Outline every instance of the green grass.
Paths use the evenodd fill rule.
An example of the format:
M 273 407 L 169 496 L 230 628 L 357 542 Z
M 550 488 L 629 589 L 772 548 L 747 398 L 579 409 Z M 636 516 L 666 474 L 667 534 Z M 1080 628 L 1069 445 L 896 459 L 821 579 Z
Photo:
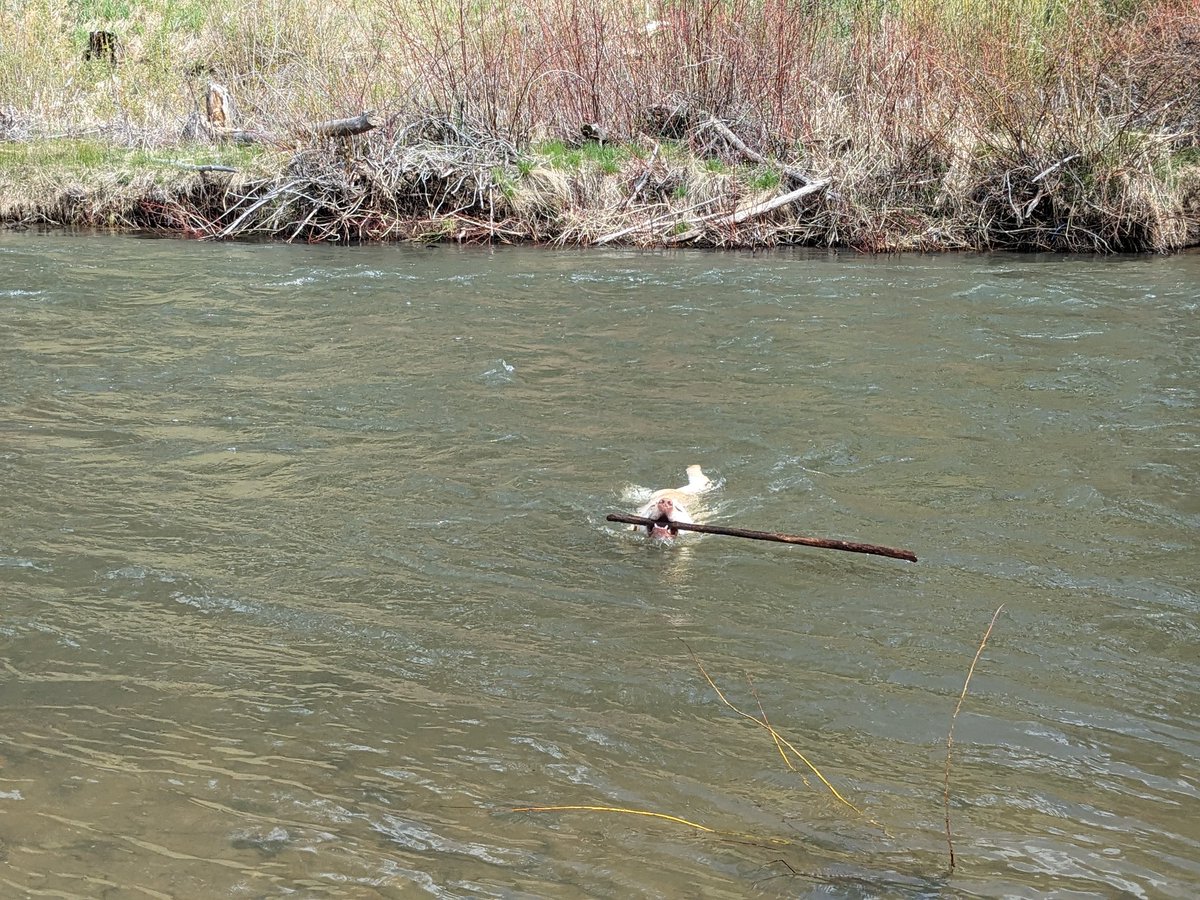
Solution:
M 504 168 L 500 167 L 493 167 L 491 174 L 492 183 L 500 192 L 505 198 L 511 200 L 515 198 L 517 194 L 517 187 L 510 172 Z
M 71 0 L 68 6 L 77 25 L 83 33 L 98 28 L 118 30 L 131 30 L 135 33 L 142 33 L 148 26 L 167 32 L 187 32 L 198 33 L 208 19 L 209 10 L 220 7 L 197 0 L 163 0 L 133 3 L 126 0 Z
M 551 168 L 570 171 L 579 170 L 583 160 L 583 150 L 570 148 L 562 140 L 554 140 L 536 146 L 532 149 L 536 155 L 546 158 Z
M 258 148 L 244 145 L 210 146 L 196 146 L 153 151 L 117 147 L 99 141 L 82 139 L 58 139 L 27 143 L 9 142 L 0 144 L 0 176 L 17 181 L 32 175 L 55 171 L 77 175 L 81 177 L 99 172 L 132 174 L 154 172 L 177 177 L 181 170 L 177 163 L 188 165 L 223 165 L 241 169 L 250 167 L 263 152 Z
M 121 0 L 71 0 L 68 5 L 77 20 L 83 22 L 112 23 L 129 19 L 132 13 L 132 3 Z
M 534 155 L 545 158 L 551 168 L 563 171 L 577 171 L 587 166 L 593 166 L 606 175 L 614 175 L 620 171 L 623 163 L 634 155 L 630 148 L 612 143 L 587 142 L 579 147 L 570 147 L 562 140 L 553 140 L 533 147 Z M 523 175 L 529 173 L 521 169 Z M 520 170 L 521 163 L 517 163 Z
M 776 188 L 781 184 L 781 175 L 778 171 L 766 169 L 756 169 L 748 179 L 748 183 L 754 188 L 758 190 L 768 190 Z
M 207 21 L 209 5 L 195 0 L 189 0 L 189 2 L 171 3 L 164 18 L 164 29 L 171 32 L 184 31 L 199 32 Z
M 1200 147 L 1189 147 L 1174 152 L 1170 157 L 1172 165 L 1177 168 L 1182 167 L 1200 166 Z
M 616 174 L 620 171 L 622 162 L 629 158 L 629 152 L 621 147 L 610 143 L 602 144 L 594 142 L 589 142 L 583 146 L 584 157 L 596 166 L 603 174 L 610 175 Z

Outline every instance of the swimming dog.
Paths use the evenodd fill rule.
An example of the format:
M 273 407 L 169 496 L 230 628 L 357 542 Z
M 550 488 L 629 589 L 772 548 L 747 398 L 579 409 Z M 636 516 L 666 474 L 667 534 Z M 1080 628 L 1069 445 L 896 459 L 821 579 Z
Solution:
M 638 511 L 637 515 L 658 520 L 650 529 L 650 535 L 655 538 L 672 539 L 679 533 L 666 524 L 660 524 L 662 520 L 691 524 L 696 522 L 688 508 L 696 496 L 709 490 L 714 486 L 698 465 L 687 466 L 688 483 L 680 488 L 659 490 L 654 492 L 649 499 Z

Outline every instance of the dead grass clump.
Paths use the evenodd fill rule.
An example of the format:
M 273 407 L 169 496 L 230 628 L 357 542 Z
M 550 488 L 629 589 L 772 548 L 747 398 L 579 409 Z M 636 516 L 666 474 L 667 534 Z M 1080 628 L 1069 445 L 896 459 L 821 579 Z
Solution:
M 1182 246 L 1194 246 L 1200 243 L 1200 160 L 1180 169 L 1174 177 L 1175 191 L 1180 203 L 1183 225 L 1188 230 Z
M 1098 147 L 1059 146 L 1053 153 L 1012 147 L 977 162 L 979 179 L 970 197 L 979 215 L 978 232 L 988 246 L 1017 249 L 1107 253 L 1116 252 L 1166 251 L 1185 242 L 1187 226 L 1182 208 L 1161 173 L 1166 162 L 1161 139 L 1125 133 Z
M 541 163 L 526 161 L 523 167 L 519 168 L 515 181 L 506 186 L 506 198 L 514 216 L 529 223 L 543 223 L 547 230 L 552 229 L 565 211 L 578 204 L 579 200 L 571 176 L 566 172 Z

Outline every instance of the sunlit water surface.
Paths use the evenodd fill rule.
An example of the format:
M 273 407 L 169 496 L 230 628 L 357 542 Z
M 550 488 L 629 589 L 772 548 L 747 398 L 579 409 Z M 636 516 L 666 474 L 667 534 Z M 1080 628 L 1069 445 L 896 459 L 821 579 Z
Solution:
M 602 897 L 1185 896 L 1200 890 L 1200 643 L 1197 632 L 1200 514 L 1200 257 L 1117 259 L 692 254 L 222 245 L 115 237 L 0 236 L 0 858 L 0 895 L 69 897 Z M 720 486 L 708 501 L 709 522 L 912 547 L 918 563 L 721 537 L 653 543 L 604 520 L 653 487 L 680 485 L 687 464 L 700 462 Z M 943 801 L 947 731 L 975 651 L 1002 603 L 954 729 L 949 805 L 958 866 L 950 876 Z M 791 773 L 767 731 L 722 705 L 696 661 L 739 709 L 768 719 L 846 800 L 798 762 Z M 666 814 L 700 825 L 599 810 L 514 811 L 514 807 L 610 806 Z

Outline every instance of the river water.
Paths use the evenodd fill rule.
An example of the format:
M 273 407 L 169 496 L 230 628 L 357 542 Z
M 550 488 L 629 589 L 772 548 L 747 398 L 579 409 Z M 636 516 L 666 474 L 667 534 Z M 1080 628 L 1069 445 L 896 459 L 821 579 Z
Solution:
M 9 233 L 0 237 L 0 895 L 36 897 L 603 897 L 1184 896 L 1200 890 L 1200 553 L 1200 257 L 1100 259 L 1000 256 L 897 257 L 227 245 L 132 238 Z M 708 522 L 911 547 L 919 563 L 709 535 L 657 542 L 605 521 L 659 487 L 680 485 L 695 462 L 718 484 L 704 499 Z M 949 875 L 944 789 L 950 719 L 989 622 L 1003 603 L 954 726 L 948 793 L 957 868 Z M 835 790 L 793 756 L 794 773 L 757 717 L 764 715 Z

